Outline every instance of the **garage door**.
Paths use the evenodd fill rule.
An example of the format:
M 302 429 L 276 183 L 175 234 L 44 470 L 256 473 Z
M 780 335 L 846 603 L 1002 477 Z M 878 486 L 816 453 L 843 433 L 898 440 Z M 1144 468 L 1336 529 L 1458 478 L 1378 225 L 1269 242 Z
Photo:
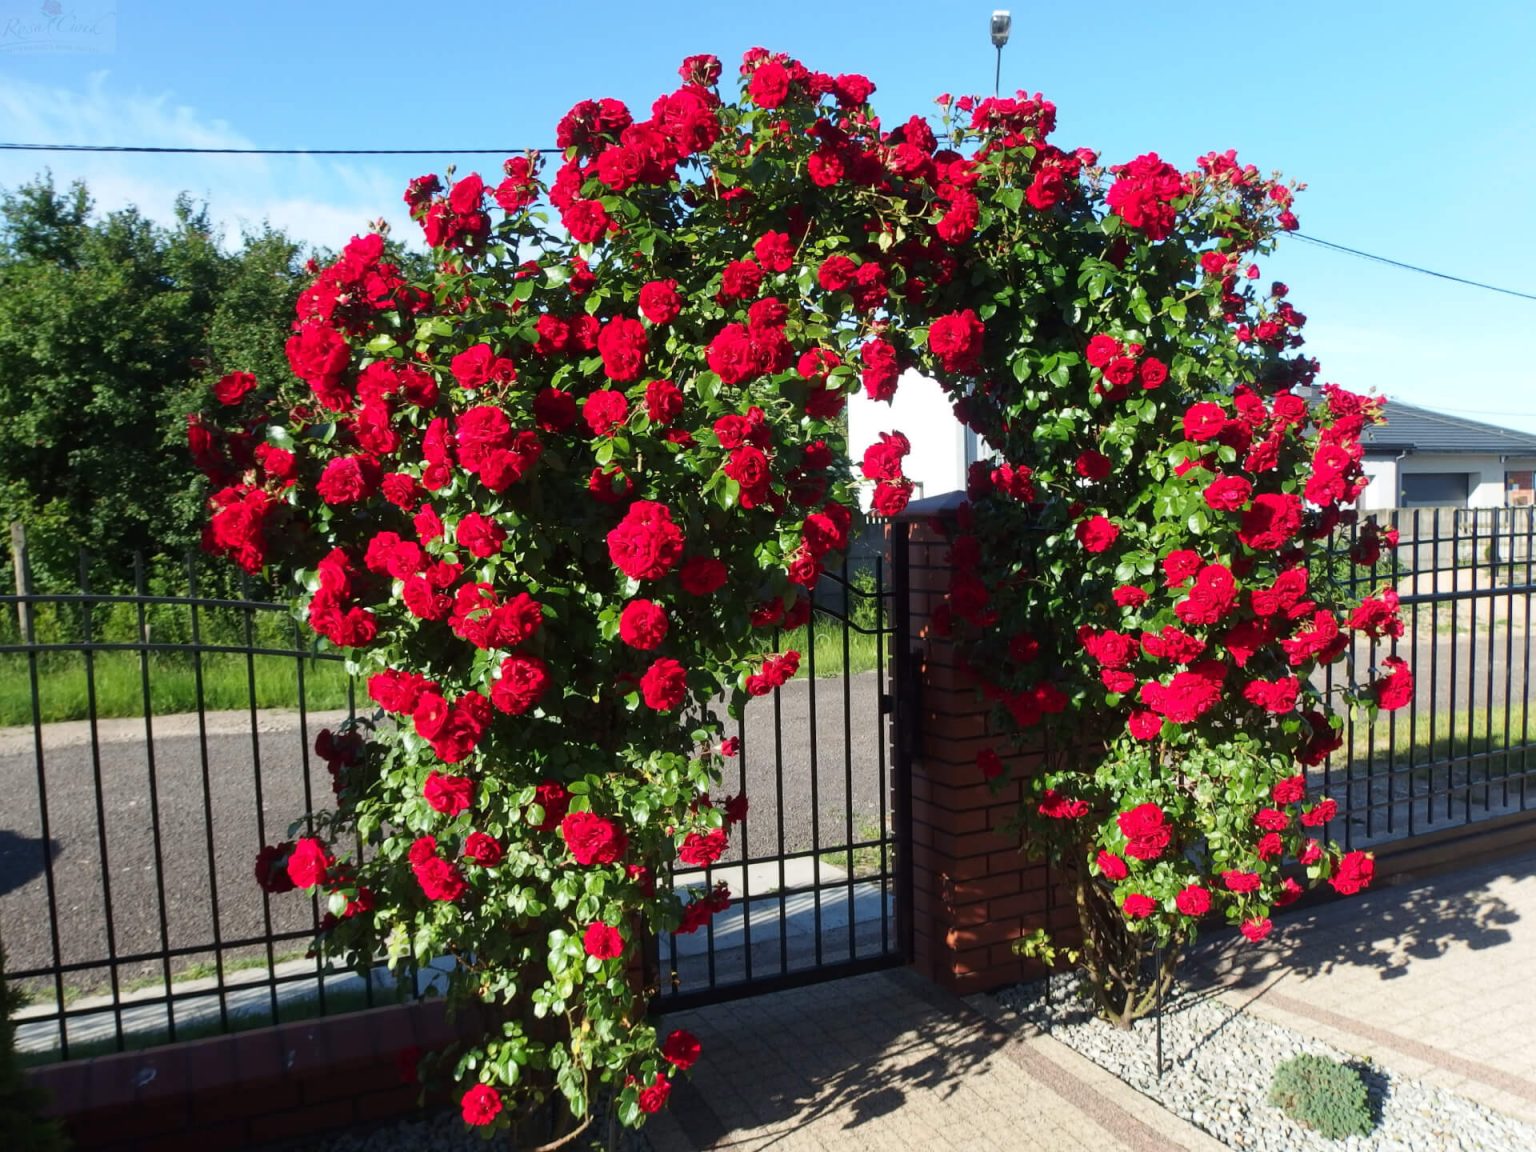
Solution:
M 1469 473 L 1410 473 L 1400 476 L 1400 507 L 1448 506 L 1462 508 L 1466 507 L 1469 493 Z

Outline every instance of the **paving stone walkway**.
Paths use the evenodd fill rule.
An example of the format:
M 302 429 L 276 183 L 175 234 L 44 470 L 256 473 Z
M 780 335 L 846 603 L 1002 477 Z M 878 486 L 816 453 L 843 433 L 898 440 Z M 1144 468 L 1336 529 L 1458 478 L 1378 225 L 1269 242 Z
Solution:
M 702 1039 L 706 1057 L 674 1094 L 674 1106 L 646 1128 L 654 1152 L 712 1149 L 824 1152 L 1039 1150 L 1043 1152 L 1220 1152 L 1220 1145 L 1046 1035 L 1022 1036 L 996 1026 L 978 1010 L 905 970 L 895 970 L 669 1016 L 666 1027 L 687 1027 Z M 1536 855 L 1536 851 L 1417 882 L 1410 878 L 1353 899 L 1325 904 L 1287 917 L 1264 947 L 1222 935 L 1203 946 L 1191 961 L 1191 978 L 1209 980 L 1223 1000 L 1408 1074 L 1536 1123 Z
M 1535 850 L 1425 879 L 1398 877 L 1395 884 L 1286 916 L 1262 949 L 1228 937 L 1214 942 L 1197 953 L 1191 974 L 1220 984 L 1224 1000 L 1407 1075 L 1455 1092 L 1536 1124 L 1536 854 Z

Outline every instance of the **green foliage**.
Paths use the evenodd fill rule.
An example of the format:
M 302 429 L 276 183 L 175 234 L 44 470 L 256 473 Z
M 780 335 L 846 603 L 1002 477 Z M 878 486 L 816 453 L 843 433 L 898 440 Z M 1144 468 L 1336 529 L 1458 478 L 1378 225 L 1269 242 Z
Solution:
M 127 581 L 107 568 L 133 552 L 178 554 L 196 542 L 205 487 L 190 471 L 184 415 L 232 365 L 273 373 L 283 368 L 282 333 L 298 290 L 301 256 L 298 246 L 270 227 L 246 236 L 239 252 L 224 252 L 204 210 L 185 197 L 178 201 L 174 223 L 162 227 L 131 207 L 97 217 L 85 186 L 78 182 L 61 191 L 47 175 L 0 196 L 0 528 L 17 519 L 27 525 L 34 578 L 43 586 L 75 579 L 80 547 L 105 560 L 96 575 L 122 589 Z M 8 548 L 0 561 L 8 590 L 11 583 Z
M 15 1049 L 15 1030 L 10 1018 L 20 1005 L 21 999 L 5 982 L 3 946 L 0 946 L 0 1147 L 9 1152 L 60 1152 L 69 1146 L 59 1122 L 40 1115 L 46 1094 L 29 1083 L 18 1061 Z
M 1269 1103 L 1285 1112 L 1290 1118 L 1330 1139 L 1339 1140 L 1353 1135 L 1367 1136 L 1374 1127 L 1374 1118 L 1365 1085 L 1358 1071 L 1349 1065 L 1315 1054 L 1301 1054 L 1285 1061 L 1276 1068 L 1269 1092 Z

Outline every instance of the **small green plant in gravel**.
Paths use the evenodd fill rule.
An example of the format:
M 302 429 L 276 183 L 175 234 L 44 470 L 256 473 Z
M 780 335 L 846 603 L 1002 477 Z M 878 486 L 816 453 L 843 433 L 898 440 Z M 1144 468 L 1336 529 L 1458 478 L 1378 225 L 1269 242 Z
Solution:
M 1269 1101 L 1292 1119 L 1330 1139 L 1342 1139 L 1351 1135 L 1368 1136 L 1374 1124 L 1366 1087 L 1358 1071 L 1351 1066 L 1315 1054 L 1302 1054 L 1281 1063 L 1277 1068 L 1270 1087 Z
M 12 1152 L 60 1152 L 69 1146 L 57 1121 L 45 1118 L 41 1113 L 45 1097 L 43 1093 L 28 1082 L 16 1055 L 14 1026 L 10 1017 L 19 1005 L 19 997 L 12 994 L 5 984 L 3 951 L 0 951 L 0 1147 Z

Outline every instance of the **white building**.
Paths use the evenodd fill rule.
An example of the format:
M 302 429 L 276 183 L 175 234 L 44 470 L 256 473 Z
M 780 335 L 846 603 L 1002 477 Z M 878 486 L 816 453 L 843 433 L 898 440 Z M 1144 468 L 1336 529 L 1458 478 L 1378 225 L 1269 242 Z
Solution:
M 850 397 L 848 405 L 849 450 L 856 470 L 866 448 L 878 441 L 881 432 L 900 431 L 910 440 L 912 451 L 904 462 L 904 473 L 914 482 L 913 500 L 965 489 L 968 464 L 977 458 L 978 438 L 955 417 L 949 397 L 937 382 L 909 369 L 901 377 L 894 397 L 890 403 L 872 401 L 862 391 Z M 862 503 L 867 511 L 871 486 L 865 485 Z
M 1491 508 L 1531 504 L 1536 466 L 1536 436 L 1390 400 L 1385 409 L 1386 423 L 1369 428 L 1362 436 L 1364 470 L 1372 481 L 1358 502 L 1361 510 L 1424 507 Z

